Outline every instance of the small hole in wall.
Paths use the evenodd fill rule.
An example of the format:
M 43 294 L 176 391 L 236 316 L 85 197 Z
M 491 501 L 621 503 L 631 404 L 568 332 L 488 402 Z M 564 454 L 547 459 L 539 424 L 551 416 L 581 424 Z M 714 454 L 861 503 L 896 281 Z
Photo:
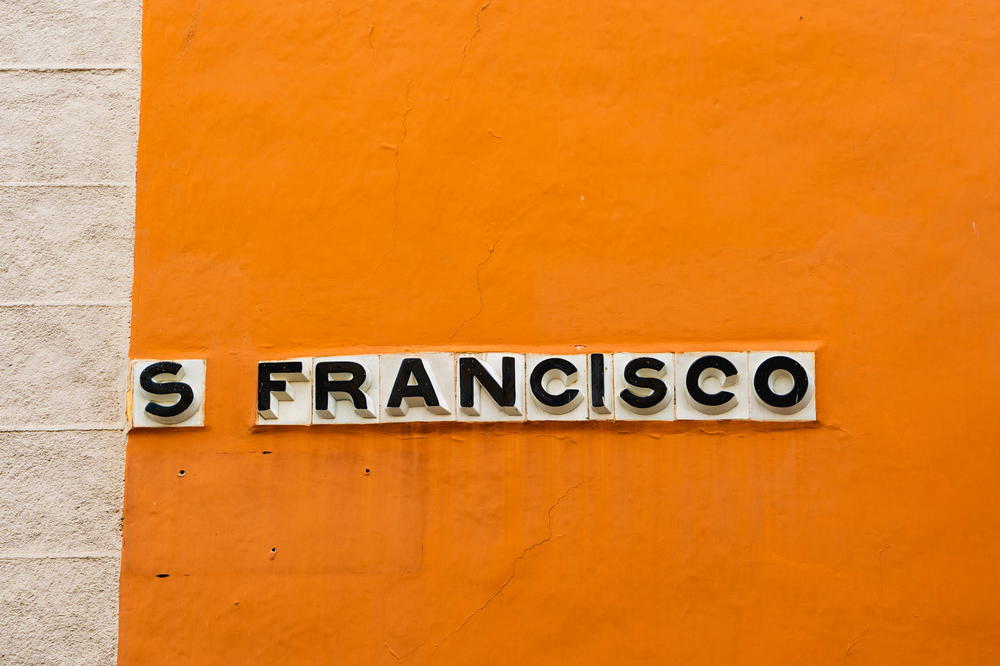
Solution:
M 170 576 L 170 574 L 164 573 L 159 573 L 155 575 L 155 577 L 160 578 L 166 578 Z
M 182 469 L 178 471 L 178 476 L 181 477 L 185 476 L 186 475 L 186 471 L 183 469 Z
M 271 553 L 276 553 L 276 547 L 272 547 L 270 550 Z
M 371 471 L 371 469 L 369 468 L 365 468 L 364 470 L 364 474 L 366 475 L 370 475 Z

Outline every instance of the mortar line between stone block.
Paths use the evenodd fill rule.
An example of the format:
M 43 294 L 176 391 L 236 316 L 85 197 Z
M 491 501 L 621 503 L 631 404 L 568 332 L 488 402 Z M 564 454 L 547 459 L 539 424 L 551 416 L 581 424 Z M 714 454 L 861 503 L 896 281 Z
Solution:
M 46 553 L 24 554 L 0 554 L 0 561 L 29 560 L 73 559 L 111 559 L 116 560 L 120 558 L 117 554 L 104 552 L 105 553 Z
M 8 302 L 0 302 L 0 308 L 6 307 L 10 308 L 23 307 L 128 307 L 130 303 L 122 301 L 10 301 Z
M 121 181 L 82 181 L 78 182 L 66 181 L 62 182 L 56 181 L 8 181 L 6 182 L 0 182 L 0 187 L 7 188 L 12 188 L 23 187 L 27 188 L 40 187 L 93 188 L 134 188 L 134 183 Z
M 134 65 L 111 63 L 93 64 L 71 64 L 63 63 L 41 64 L 8 64 L 0 63 L 0 72 L 75 72 L 80 71 L 84 72 L 89 71 L 136 71 L 140 68 Z
M 0 433 L 33 432 L 63 432 L 86 431 L 125 431 L 125 424 L 67 424 L 65 425 L 36 425 L 14 426 L 0 425 Z

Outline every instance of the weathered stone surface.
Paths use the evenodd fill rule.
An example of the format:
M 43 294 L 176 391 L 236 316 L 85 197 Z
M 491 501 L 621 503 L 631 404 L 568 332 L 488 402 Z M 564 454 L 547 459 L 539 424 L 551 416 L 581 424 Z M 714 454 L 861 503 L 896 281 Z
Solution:
M 53 664 L 95 665 L 113 664 L 116 656 L 116 615 L 119 562 L 117 558 L 84 559 L 60 557 L 22 559 L 0 558 L 0 640 L 0 663 L 10 666 L 39 666 Z
M 10 427 L 50 426 L 81 423 L 113 425 L 123 423 L 123 401 L 128 344 L 128 306 L 102 307 L 67 306 L 63 307 L 18 306 L 0 308 L 0 365 L 6 388 L 4 401 L 0 401 L 0 430 Z
M 0 187 L 0 257 L 0 301 L 127 301 L 131 282 L 134 203 L 133 189 L 126 187 L 101 188 Z
M 74 553 L 117 552 L 120 546 L 120 527 L 122 487 L 124 436 L 120 431 L 65 431 L 61 432 L 0 432 L 0 515 L 4 515 L 4 528 L 0 532 L 0 556 L 18 555 L 25 556 L 42 553 Z
M 138 62 L 139 46 L 139 7 L 137 2 L 118 0 L 33 0 L 29 2 L 7 2 L 0 5 L 0 64 L 134 64 Z
M 133 234 L 135 149 L 138 122 L 140 3 L 133 0 L 36 0 L 0 3 L 0 350 L 0 372 L 4 376 L 0 416 L 0 571 L 0 664 L 111 664 L 115 662 L 124 438 L 123 399 L 126 376 Z M 104 425 L 118 430 L 66 430 L 79 423 Z M 48 187 L 39 184 L 87 183 L 88 187 Z
M 0 72 L 0 86 L 3 102 L 0 106 L 0 182 L 67 181 L 102 181 L 131 182 L 134 178 L 138 79 L 133 71 L 75 72 L 8 72 Z

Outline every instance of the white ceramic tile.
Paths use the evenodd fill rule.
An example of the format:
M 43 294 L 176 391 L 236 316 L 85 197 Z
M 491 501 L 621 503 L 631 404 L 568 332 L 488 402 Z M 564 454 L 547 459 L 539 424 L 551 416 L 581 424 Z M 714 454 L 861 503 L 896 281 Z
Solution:
M 458 406 L 457 419 L 461 421 L 523 421 L 525 417 L 525 358 L 523 354 L 505 353 L 464 353 L 455 355 L 456 394 Z M 509 386 L 513 397 L 510 405 L 499 406 L 498 402 L 483 385 L 479 378 L 473 372 L 467 375 L 463 371 L 463 364 L 472 367 L 480 367 L 495 384 L 494 388 L 502 399 L 502 391 Z M 471 405 L 462 405 L 462 387 L 466 381 L 470 389 Z
M 676 415 L 678 420 L 728 420 L 749 418 L 749 388 L 750 380 L 748 376 L 746 352 L 686 352 L 676 355 Z M 689 371 L 695 363 L 701 363 L 701 359 L 717 360 L 722 369 L 707 369 L 700 373 L 699 389 L 710 395 L 725 393 L 731 394 L 731 398 L 723 405 L 702 405 L 687 391 L 687 382 Z
M 356 355 L 321 357 L 315 358 L 313 366 L 313 406 L 312 424 L 375 424 L 379 422 L 380 404 L 379 360 L 377 355 Z M 317 409 L 318 399 L 325 388 L 334 390 L 326 390 L 325 409 Z M 333 385 L 327 382 L 340 382 Z
M 587 354 L 556 355 L 540 354 L 528 354 L 526 368 L 527 420 L 588 420 L 587 394 Z M 565 404 L 557 406 L 545 405 L 531 388 L 532 375 L 541 364 L 549 365 L 554 358 L 566 366 L 566 373 L 555 369 L 544 371 L 538 378 L 540 382 L 540 390 L 549 395 L 571 397 Z
M 624 352 L 614 354 L 614 391 L 616 420 L 675 420 L 674 353 L 653 353 L 643 354 Z M 626 374 L 637 381 L 659 381 L 659 386 L 645 387 L 634 385 L 626 380 Z M 657 394 L 661 397 L 652 405 L 635 405 L 628 400 L 646 399 Z M 622 398 L 624 392 L 629 399 Z
M 448 421 L 455 420 L 456 404 L 453 354 L 440 352 L 425 352 L 410 354 L 386 354 L 380 356 L 381 409 L 380 418 L 381 423 L 400 422 Z M 388 404 L 393 400 L 393 388 L 399 381 L 404 393 L 409 392 L 413 395 L 402 398 L 397 406 Z M 437 405 L 428 406 L 425 399 L 416 394 L 421 393 L 437 400 Z M 404 386 L 410 387 L 408 392 Z
M 773 352 L 749 352 L 750 413 L 753 420 L 768 421 L 816 421 L 815 380 L 815 352 L 775 351 Z M 796 391 L 801 397 L 792 405 L 784 405 L 785 399 L 790 401 L 796 397 L 791 394 L 796 383 L 800 386 L 806 384 L 805 389 Z M 757 373 L 760 372 L 761 391 L 758 391 Z M 780 403 L 777 405 L 769 405 L 767 401 Z M 796 382 L 794 375 L 799 375 Z M 768 365 L 762 368 L 766 361 Z
M 254 395 L 258 403 L 256 425 L 310 425 L 312 411 L 311 404 L 312 392 L 310 378 L 314 359 L 305 357 L 275 361 L 259 361 L 258 366 L 258 393 L 261 379 L 261 368 L 268 364 L 296 364 L 295 370 L 281 371 L 279 366 L 268 372 L 269 378 L 264 376 L 263 380 L 275 382 L 264 398 L 267 407 L 261 408 L 259 393 Z
M 206 366 L 205 360 L 195 359 L 161 361 L 157 360 L 137 360 L 132 362 L 132 390 L 133 394 L 132 427 L 139 428 L 182 427 L 197 427 L 204 426 L 204 409 Z M 161 363 L 172 364 L 159 367 L 164 372 L 146 377 L 154 384 L 184 383 L 191 388 L 190 404 L 179 414 L 156 415 L 146 410 L 151 405 L 159 405 L 165 407 L 176 405 L 184 398 L 180 393 L 158 394 L 144 389 L 141 384 L 141 379 L 145 370 Z
M 588 389 L 587 393 L 588 419 L 593 420 L 613 420 L 616 416 L 614 381 L 614 354 L 608 353 L 593 353 L 587 355 L 587 373 Z

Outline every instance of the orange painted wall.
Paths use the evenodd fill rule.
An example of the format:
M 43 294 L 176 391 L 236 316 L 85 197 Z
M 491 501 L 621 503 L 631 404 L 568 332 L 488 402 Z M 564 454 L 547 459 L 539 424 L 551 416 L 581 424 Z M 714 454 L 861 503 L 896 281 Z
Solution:
M 120 658 L 124 664 L 1000 664 L 1000 411 L 1000 136 L 1000 17 L 993 2 L 594 2 L 378 2 L 145 0 L 132 357 L 208 359 L 207 428 L 131 432 L 127 455 Z M 256 360 L 402 348 L 567 350 L 576 344 L 588 350 L 816 348 L 820 424 L 559 423 L 251 429 Z

